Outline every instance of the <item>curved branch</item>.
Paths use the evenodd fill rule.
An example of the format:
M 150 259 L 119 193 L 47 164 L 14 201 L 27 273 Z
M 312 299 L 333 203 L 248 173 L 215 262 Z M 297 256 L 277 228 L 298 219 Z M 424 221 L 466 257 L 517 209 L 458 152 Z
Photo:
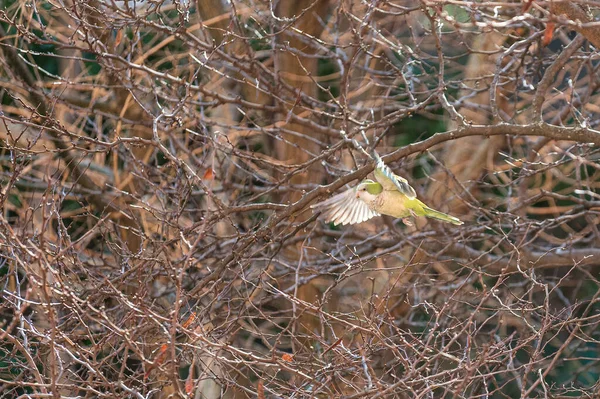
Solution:
M 582 46 L 585 41 L 585 37 L 582 35 L 578 35 L 572 42 L 568 44 L 554 61 L 551 66 L 547 68 L 541 81 L 538 83 L 536 92 L 532 102 L 533 116 L 533 121 L 541 121 L 543 104 L 545 100 L 545 95 L 551 84 L 556 78 L 559 72 L 571 58 L 576 51 Z
M 569 25 L 573 27 L 573 29 L 581 34 L 593 44 L 596 48 L 600 48 L 600 31 L 595 27 L 586 27 L 581 25 L 589 22 L 593 22 L 593 18 L 580 5 L 570 1 L 551 1 L 550 11 L 554 14 L 558 16 L 564 15 L 570 20 L 575 22 L 575 26 Z
M 484 125 L 477 125 L 463 126 L 451 131 L 436 134 L 428 139 L 404 147 L 383 158 L 387 162 L 399 160 L 409 155 L 427 150 L 440 143 L 465 137 L 476 136 L 483 136 L 488 137 L 501 135 L 524 136 L 532 136 L 545 137 L 554 140 L 560 140 L 573 141 L 581 143 L 592 143 L 600 146 L 600 131 L 592 129 L 580 127 L 564 127 L 552 125 L 545 123 L 540 123 L 525 125 L 503 124 L 490 126 Z

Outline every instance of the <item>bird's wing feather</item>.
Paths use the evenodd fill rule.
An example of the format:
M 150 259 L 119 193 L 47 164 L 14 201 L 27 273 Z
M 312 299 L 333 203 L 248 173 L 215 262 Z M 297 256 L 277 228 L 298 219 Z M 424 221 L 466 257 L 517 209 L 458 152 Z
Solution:
M 332 197 L 324 201 L 311 206 L 314 209 L 323 210 L 326 222 L 332 222 L 337 225 L 341 224 L 343 225 L 361 223 L 381 214 L 370 209 L 366 203 L 356 197 L 356 188 L 351 188 Z
M 397 190 L 408 197 L 410 199 L 416 199 L 416 193 L 407 180 L 393 173 L 391 169 L 386 165 L 378 154 L 374 151 L 374 156 L 377 163 L 374 174 L 377 181 L 383 186 L 384 190 Z

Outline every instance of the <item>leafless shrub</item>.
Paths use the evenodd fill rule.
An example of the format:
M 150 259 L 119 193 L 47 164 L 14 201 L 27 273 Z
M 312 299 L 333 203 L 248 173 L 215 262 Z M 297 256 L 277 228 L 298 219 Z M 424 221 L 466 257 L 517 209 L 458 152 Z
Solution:
M 0 275 L 2 279 L 0 369 L 1 397 L 162 398 L 260 398 L 597 397 L 599 390 L 598 309 L 599 125 L 597 2 L 329 1 L 115 1 L 111 0 L 37 1 L 9 2 L 0 13 L 1 78 L 0 153 L 1 164 Z M 374 165 L 365 154 L 375 147 L 395 171 L 407 177 L 423 201 L 467 222 L 459 227 L 419 219 L 413 228 L 386 217 L 340 229 L 325 224 L 308 207 L 370 174 Z

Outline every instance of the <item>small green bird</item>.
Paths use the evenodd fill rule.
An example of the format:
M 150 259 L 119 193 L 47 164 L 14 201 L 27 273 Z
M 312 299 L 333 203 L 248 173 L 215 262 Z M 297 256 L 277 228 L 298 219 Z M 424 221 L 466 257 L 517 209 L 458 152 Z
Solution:
M 376 153 L 373 154 L 377 163 L 374 173 L 375 180 L 365 179 L 355 187 L 336 195 L 329 199 L 314 205 L 311 208 L 324 210 L 325 221 L 343 225 L 360 223 L 383 214 L 403 219 L 404 224 L 413 225 L 407 218 L 411 216 L 423 216 L 458 225 L 463 224 L 462 220 L 430 208 L 416 198 L 416 193 L 407 180 L 395 174 L 391 170 Z

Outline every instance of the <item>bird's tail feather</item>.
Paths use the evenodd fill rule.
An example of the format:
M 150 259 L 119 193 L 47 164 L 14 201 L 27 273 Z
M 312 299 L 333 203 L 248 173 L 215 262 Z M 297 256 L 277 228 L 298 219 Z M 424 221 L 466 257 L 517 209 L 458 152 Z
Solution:
M 424 216 L 431 218 L 432 218 L 457 225 L 462 225 L 463 223 L 461 220 L 455 217 L 438 211 L 428 207 L 424 206 L 423 208 L 424 212 Z

